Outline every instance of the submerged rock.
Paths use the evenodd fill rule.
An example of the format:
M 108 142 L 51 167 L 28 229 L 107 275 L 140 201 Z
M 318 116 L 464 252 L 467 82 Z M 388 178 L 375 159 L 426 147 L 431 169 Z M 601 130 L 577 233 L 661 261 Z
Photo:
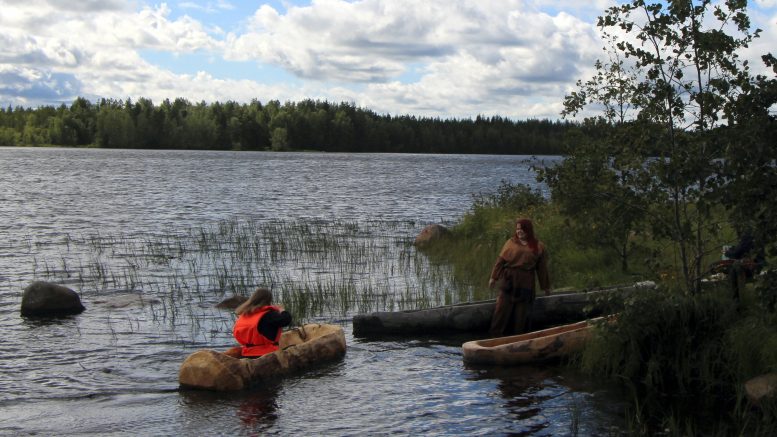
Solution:
M 156 298 L 144 298 L 141 293 L 127 293 L 123 294 L 115 294 L 92 299 L 90 302 L 96 305 L 100 305 L 110 309 L 117 309 L 137 307 L 143 308 L 145 305 L 160 304 L 160 300 Z
M 450 235 L 450 231 L 445 226 L 437 224 L 433 224 L 425 227 L 414 240 L 414 245 L 418 247 L 424 247 L 428 245 L 433 242 Z
M 35 281 L 24 289 L 21 306 L 21 314 L 25 316 L 57 316 L 79 314 L 85 310 L 77 293 L 69 288 L 57 284 L 41 281 Z

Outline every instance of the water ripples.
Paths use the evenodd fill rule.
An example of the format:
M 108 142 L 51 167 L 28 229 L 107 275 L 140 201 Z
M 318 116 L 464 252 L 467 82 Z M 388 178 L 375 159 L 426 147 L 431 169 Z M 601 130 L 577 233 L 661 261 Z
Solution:
M 580 416 L 580 435 L 604 434 L 619 418 L 611 395 L 597 388 L 573 386 L 559 368 L 470 369 L 461 362 L 460 339 L 381 340 L 367 341 L 351 337 L 350 317 L 333 304 L 310 315 L 310 321 L 342 324 L 349 348 L 343 360 L 256 389 L 238 393 L 209 393 L 177 390 L 177 371 L 185 356 L 201 348 L 223 350 L 231 346 L 232 313 L 212 308 L 222 297 L 212 278 L 187 278 L 184 284 L 169 279 L 172 271 L 212 260 L 176 258 L 171 247 L 157 247 L 137 258 L 132 256 L 144 242 L 174 241 L 195 227 L 231 224 L 235 221 L 303 220 L 313 226 L 338 221 L 368 224 L 359 238 L 370 239 L 372 230 L 392 221 L 412 224 L 390 232 L 409 232 L 425 223 L 455 220 L 470 206 L 471 194 L 495 189 L 501 180 L 534 184 L 523 158 L 487 156 L 374 155 L 4 148 L 0 150 L 0 315 L 0 434 L 84 435 L 307 435 L 470 434 L 569 435 L 575 415 Z M 87 311 L 77 316 L 51 319 L 23 318 L 19 314 L 22 289 L 44 272 L 78 288 Z M 347 275 L 344 285 L 377 278 L 387 284 L 373 284 L 372 294 L 383 296 L 402 285 L 402 277 L 374 269 L 371 263 L 354 264 L 354 271 L 319 264 L 312 250 L 311 259 L 283 259 L 289 280 Z M 94 253 L 105 255 L 124 268 L 121 279 L 111 277 Z M 131 263 L 143 263 L 144 280 L 133 284 Z M 383 254 L 397 250 L 393 241 L 372 249 Z

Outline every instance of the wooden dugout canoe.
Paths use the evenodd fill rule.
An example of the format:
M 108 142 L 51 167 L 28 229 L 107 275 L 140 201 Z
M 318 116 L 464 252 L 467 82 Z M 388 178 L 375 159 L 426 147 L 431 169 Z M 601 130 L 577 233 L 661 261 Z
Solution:
M 572 354 L 580 352 L 591 335 L 591 330 L 594 322 L 604 318 L 595 319 L 512 336 L 466 342 L 462 346 L 464 362 L 470 364 L 519 365 L 546 361 L 566 357 Z
M 425 309 L 389 312 L 376 312 L 353 316 L 353 334 L 357 337 L 365 337 L 387 335 L 402 336 L 464 332 L 484 332 L 488 330 L 495 305 L 495 300 L 485 300 Z M 536 297 L 532 311 L 532 323 L 534 328 L 540 328 L 579 321 L 603 314 L 604 310 L 595 306 L 593 297 L 608 293 L 626 293 L 642 290 L 655 289 L 656 284 L 650 280 L 628 285 L 623 285 Z
M 238 358 L 211 350 L 201 350 L 193 353 L 184 360 L 179 371 L 180 387 L 219 391 L 239 390 L 323 363 L 340 358 L 345 354 L 346 344 L 343 330 L 340 326 L 321 324 L 307 324 L 302 327 L 284 332 L 279 342 L 279 350 L 255 359 Z

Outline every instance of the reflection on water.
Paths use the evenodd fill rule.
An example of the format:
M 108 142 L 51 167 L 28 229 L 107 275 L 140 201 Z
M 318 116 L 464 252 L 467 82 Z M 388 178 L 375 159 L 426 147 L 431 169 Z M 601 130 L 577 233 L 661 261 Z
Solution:
M 464 339 L 353 339 L 350 318 L 354 311 L 429 305 L 467 299 L 471 290 L 445 289 L 445 266 L 436 269 L 409 244 L 425 223 L 453 221 L 471 204 L 471 194 L 494 189 L 503 178 L 513 182 L 535 183 L 523 157 L 402 155 L 374 155 L 58 149 L 0 149 L 0 385 L 0 434 L 206 435 L 503 434 L 543 435 L 600 434 L 622 420 L 608 405 L 618 404 L 608 390 L 571 384 L 584 379 L 557 368 L 472 369 L 463 366 L 460 347 Z M 235 314 L 213 307 L 226 295 L 262 284 L 274 284 L 282 302 L 295 310 L 298 318 L 343 325 L 349 349 L 342 360 L 240 394 L 178 391 L 177 371 L 185 356 L 203 347 L 223 351 L 234 344 L 230 334 Z M 22 318 L 19 313 L 22 289 L 35 279 L 54 280 L 78 291 L 87 310 L 80 315 L 54 319 Z
M 252 431 L 262 431 L 268 428 L 277 418 L 276 412 L 277 408 L 275 397 L 278 391 L 267 393 L 267 390 L 262 390 L 243 401 L 238 409 L 237 415 L 244 427 Z
M 546 366 L 525 366 L 507 367 L 485 366 L 468 366 L 475 374 L 475 379 L 496 381 L 499 394 L 504 400 L 504 407 L 515 422 L 515 428 L 512 432 L 524 435 L 618 435 L 622 411 L 626 404 L 623 400 L 612 395 L 618 391 L 613 387 L 609 391 L 588 381 L 586 377 L 577 373 L 573 369 L 551 365 Z
M 229 420 L 225 417 L 223 422 L 225 429 L 231 425 L 233 433 L 261 435 L 271 430 L 278 416 L 278 401 L 282 388 L 282 380 L 251 390 L 234 393 L 220 393 L 192 390 L 182 390 L 179 394 L 184 413 L 192 420 L 198 420 L 205 417 L 211 417 L 216 406 L 223 411 L 224 416 L 234 413 L 234 420 Z M 305 412 L 299 416 L 304 419 Z

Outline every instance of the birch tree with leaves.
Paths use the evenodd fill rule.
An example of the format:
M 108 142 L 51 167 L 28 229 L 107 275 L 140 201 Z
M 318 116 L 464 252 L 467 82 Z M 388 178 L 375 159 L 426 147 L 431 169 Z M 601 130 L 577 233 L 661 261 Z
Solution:
M 597 23 L 608 43 L 606 61 L 595 63 L 596 74 L 590 80 L 578 82 L 578 89 L 565 98 L 564 116 L 573 116 L 585 110 L 599 112 L 587 118 L 583 125 L 600 124 L 607 128 L 592 129 L 570 150 L 562 164 L 541 174 L 569 211 L 577 211 L 580 217 L 607 222 L 606 217 L 623 217 L 619 231 L 625 242 L 635 232 L 643 230 L 656 238 L 669 240 L 673 247 L 671 259 L 657 255 L 654 260 L 658 265 L 677 265 L 684 288 L 691 293 L 698 293 L 705 268 L 704 257 L 720 249 L 711 246 L 709 237 L 717 232 L 719 224 L 714 221 L 713 208 L 720 204 L 728 182 L 723 166 L 727 144 L 719 129 L 737 123 L 736 104 L 753 80 L 748 63 L 740 58 L 740 53 L 761 31 L 752 28 L 746 11 L 747 1 L 713 2 L 709 0 L 654 1 L 634 0 L 606 10 Z M 585 197 L 569 193 L 570 187 L 583 187 L 590 191 Z

